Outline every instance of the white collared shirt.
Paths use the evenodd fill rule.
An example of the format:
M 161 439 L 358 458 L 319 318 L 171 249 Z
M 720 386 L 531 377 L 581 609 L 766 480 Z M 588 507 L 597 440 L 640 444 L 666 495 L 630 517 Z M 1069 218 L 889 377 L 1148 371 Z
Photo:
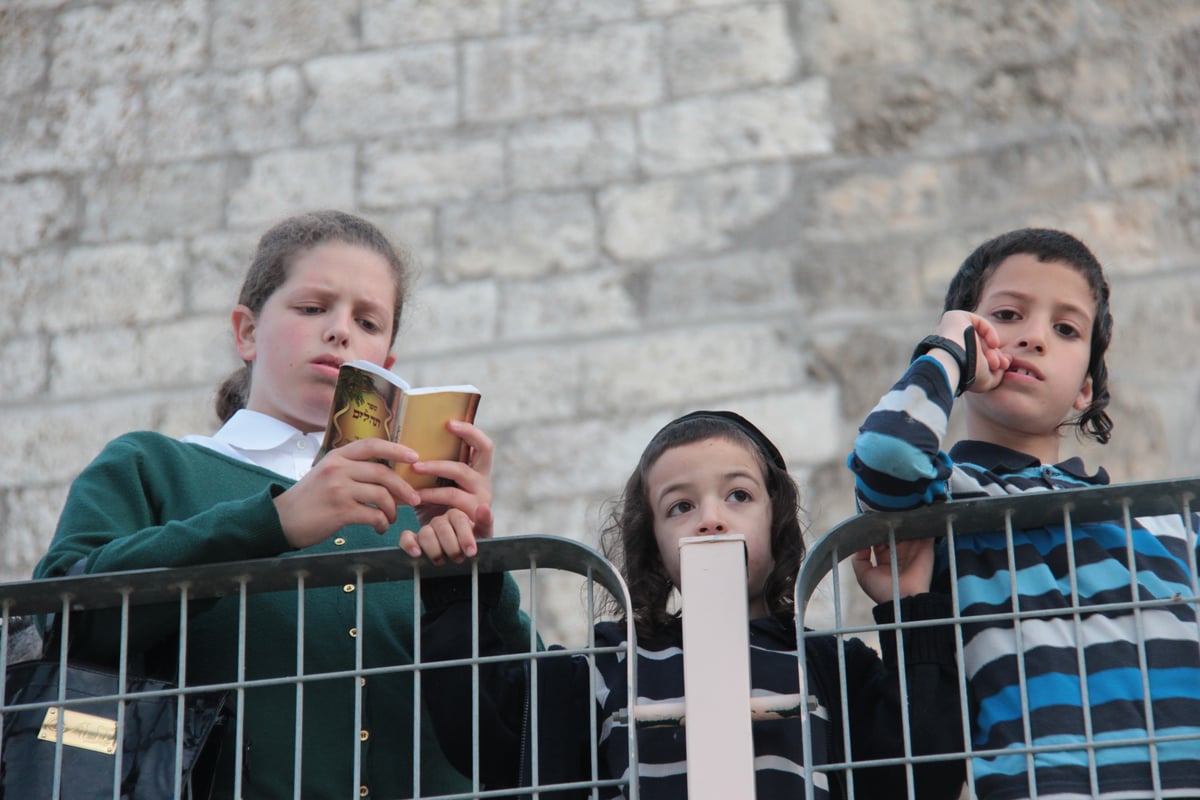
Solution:
M 311 469 L 313 460 L 323 440 L 324 432 L 305 433 L 284 422 L 263 413 L 242 409 L 236 412 L 213 436 L 193 435 L 182 437 L 181 441 L 200 445 L 235 459 L 262 467 L 294 480 L 299 480 Z

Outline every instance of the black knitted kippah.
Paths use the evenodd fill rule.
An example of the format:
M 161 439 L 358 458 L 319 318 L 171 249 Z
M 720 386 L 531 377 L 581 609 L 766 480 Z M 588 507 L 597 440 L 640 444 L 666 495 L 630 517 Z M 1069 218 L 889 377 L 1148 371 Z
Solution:
M 767 461 L 786 471 L 787 467 L 782 455 L 776 446 L 755 426 L 742 416 L 734 412 L 723 410 L 697 410 L 684 415 L 668 423 L 659 432 L 655 437 L 674 426 L 690 420 L 701 419 L 710 419 L 723 421 L 732 424 L 746 434 L 757 446 Z

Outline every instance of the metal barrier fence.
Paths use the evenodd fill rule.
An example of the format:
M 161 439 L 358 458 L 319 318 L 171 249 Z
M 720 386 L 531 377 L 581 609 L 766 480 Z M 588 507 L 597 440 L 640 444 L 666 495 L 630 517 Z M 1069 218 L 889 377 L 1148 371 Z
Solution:
M 1200 760 L 1200 719 L 1182 727 L 1156 729 L 1155 715 L 1162 707 L 1150 701 L 1161 672 L 1147 658 L 1147 644 L 1163 635 L 1162 623 L 1147 616 L 1169 614 L 1189 681 L 1200 673 L 1200 626 L 1195 501 L 1200 495 L 1200 478 L 1195 478 L 949 502 L 906 512 L 864 514 L 847 520 L 827 533 L 807 554 L 796 587 L 798 630 L 803 630 L 809 604 L 817 590 L 833 592 L 834 624 L 800 635 L 806 648 L 825 635 L 838 638 L 840 654 L 849 638 L 896 635 L 902 688 L 905 684 L 902 631 L 937 623 L 899 620 L 889 624 L 849 624 L 843 612 L 845 596 L 837 565 L 868 545 L 933 537 L 943 542 L 953 609 L 961 609 L 958 555 L 976 534 L 1002 536 L 1007 563 L 999 576 L 1011 607 L 984 615 L 951 612 L 956 660 L 969 674 L 985 659 L 971 648 L 970 633 L 988 625 L 1012 636 L 1022 740 L 999 750 L 978 746 L 972 717 L 982 706 L 968 679 L 960 676 L 958 690 L 965 755 L 963 797 L 977 797 L 984 771 L 1004 759 L 1019 796 L 1034 798 L 1053 793 L 1045 787 L 1048 771 L 1064 763 L 1083 767 L 1088 785 L 1077 796 L 1108 796 L 1112 789 L 1102 776 L 1114 760 L 1135 771 L 1144 760 L 1147 788 L 1120 796 L 1155 797 L 1195 796 L 1196 777 L 1171 778 L 1171 769 Z M 1138 655 L 1134 713 L 1142 718 L 1145 730 L 1101 734 L 1099 686 L 1087 663 L 1097 642 L 1084 628 L 1099 615 L 1115 621 Z M 1045 669 L 1044 638 L 1034 634 L 1036 626 L 1052 625 L 1075 652 L 1075 695 L 1063 698 L 1081 714 L 1083 736 L 1069 739 L 1038 736 L 1040 708 L 1031 705 L 1030 686 Z M 1067 602 L 1056 608 L 1017 598 L 1015 533 L 1049 526 L 1059 529 L 1073 545 L 1065 548 L 1069 581 L 1059 587 Z M 1112 553 L 1124 552 L 1122 568 L 1129 573 L 1123 599 L 1088 597 L 1083 585 L 1096 565 L 1073 560 L 1080 538 L 1094 535 L 1093 523 L 1115 523 L 1121 536 Z M 843 731 L 847 761 L 811 766 L 806 796 L 812 799 L 819 775 L 843 777 L 853 794 L 854 774 L 863 762 L 852 763 L 850 731 Z M 909 796 L 913 795 L 914 767 L 963 759 L 963 754 L 914 755 L 911 737 L 904 742 L 903 756 L 868 763 L 904 765 Z M 1161 548 L 1160 559 L 1179 574 L 1169 579 L 1157 578 L 1144 553 L 1135 552 L 1134 532 Z M 806 716 L 806 763 L 811 765 L 812 714 Z M 844 707 L 854 689 L 843 681 L 838 693 Z M 906 697 L 901 709 L 907 710 L 930 698 Z M 812 691 L 802 670 L 802 693 Z M 1179 781 L 1191 782 L 1192 789 L 1179 789 Z
M 803 723 L 806 797 L 812 798 L 839 783 L 854 797 L 860 767 L 901 766 L 909 796 L 919 795 L 917 774 L 925 765 L 960 763 L 965 776 L 964 796 L 974 797 L 981 764 L 998 755 L 1024 761 L 1029 798 L 1043 791 L 1036 775 L 1049 759 L 1083 753 L 1096 794 L 1108 752 L 1137 747 L 1149 753 L 1155 792 L 1170 796 L 1158 774 L 1181 744 L 1200 751 L 1200 726 L 1189 733 L 1156 730 L 1153 704 L 1144 700 L 1146 731 L 1139 735 L 1094 738 L 1082 628 L 1089 615 L 1129 616 L 1144 676 L 1147 670 L 1145 615 L 1167 609 L 1189 621 L 1194 658 L 1200 662 L 1194 497 L 1200 496 L 1200 478 L 948 503 L 905 513 L 859 515 L 839 525 L 809 550 L 796 586 L 798 645 L 807 654 L 823 637 L 835 639 L 839 675 L 846 675 L 846 641 L 858 637 L 893 637 L 897 649 L 902 723 L 910 731 L 896 757 L 866 761 L 856 756 L 849 725 L 836 731 L 847 758 L 813 762 L 814 730 L 822 701 L 847 708 L 857 688 L 841 680 L 834 697 L 813 699 L 809 671 L 797 665 L 800 692 L 792 701 Z M 454 800 L 471 797 L 555 796 L 555 791 L 638 797 L 638 736 L 626 734 L 641 724 L 681 723 L 679 709 L 638 705 L 633 622 L 625 622 L 622 645 L 598 644 L 592 632 L 585 646 L 546 650 L 539 640 L 539 572 L 565 571 L 584 578 L 586 618 L 594 619 L 601 589 L 628 610 L 629 594 L 614 567 L 591 549 L 560 537 L 509 537 L 481 543 L 479 557 L 463 564 L 435 566 L 392 548 L 15 583 L 0 586 L 0 682 L 6 680 L 13 620 L 35 614 L 61 614 L 67 641 L 79 611 L 116 614 L 121 675 L 135 671 L 137 653 L 128 653 L 133 619 L 147 610 L 173 613 L 180 630 L 176 660 L 182 666 L 202 643 L 186 632 L 208 602 L 235 603 L 239 609 L 234 677 L 214 684 L 189 683 L 186 668 L 178 676 L 179 688 L 156 692 L 176 698 L 182 712 L 185 697 L 218 690 L 228 693 L 226 737 L 236 741 L 232 785 L 242 787 L 246 768 L 243 743 L 248 700 L 265 691 L 288 692 L 296 708 L 294 729 L 277 731 L 293 749 L 291 774 L 279 776 L 280 795 L 300 798 L 307 770 L 323 767 L 323 754 L 304 751 L 305 726 L 321 726 L 324 708 L 306 708 L 306 688 L 323 681 L 345 680 L 359 687 L 382 677 L 404 676 L 412 708 L 424 708 L 428 689 L 443 671 L 467 670 L 470 717 L 451 721 L 469 730 L 468 785 L 450 792 L 424 789 L 422 770 L 431 741 L 428 714 L 409 714 L 413 752 L 410 796 Z M 1000 531 L 1013 560 L 1014 531 L 1051 525 L 1070 533 L 1080 525 L 1115 520 L 1128 540 L 1153 515 L 1155 536 L 1180 539 L 1187 582 L 1166 596 L 1139 591 L 1139 566 L 1129 546 L 1130 600 L 1088 605 L 1075 580 L 1081 569 L 1071 563 L 1066 607 L 1026 608 L 1016 601 L 1010 610 L 984 617 L 953 612 L 943 620 L 899 620 L 884 624 L 848 624 L 841 612 L 844 591 L 837 566 L 866 545 L 922 538 L 945 539 L 953 609 L 958 609 L 955 538 Z M 958 677 L 958 724 L 965 745 L 954 752 L 917 754 L 913 739 L 924 733 L 909 728 L 911 709 L 929 698 L 906 696 L 905 651 L 907 634 L 920 627 L 952 626 L 955 662 L 969 665 L 970 629 L 981 622 L 1003 622 L 1017 639 L 1020 703 L 1025 741 L 999 752 L 975 745 L 969 682 Z M 531 744 L 521 789 L 486 788 L 480 776 L 491 744 L 480 724 L 480 703 L 489 702 L 480 675 L 495 664 L 516 664 L 532 686 L 540 686 L 551 659 L 576 659 L 586 664 L 590 710 L 587 779 L 563 782 L 545 778 L 556 765 L 540 759 L 539 745 L 557 732 L 539 732 L 542 704 L 566 702 L 566 698 L 529 691 L 521 741 Z M 298 597 L 326 587 L 354 599 L 354 664 L 342 671 L 317 673 L 306 670 L 305 642 L 304 603 L 296 603 L 294 671 L 267 677 L 246 674 L 247 651 L 255 646 L 246 622 L 249 599 L 267 593 L 290 593 Z M 363 656 L 376 632 L 364 624 L 364 594 L 397 582 L 410 582 L 418 597 L 433 577 L 457 577 L 470 590 L 463 657 L 436 661 L 425 657 L 420 636 L 412 639 L 410 663 L 373 665 Z M 1078 674 L 1087 734 L 1083 742 L 1039 741 L 1025 680 L 1037 657 L 1020 649 L 1021 631 L 1032 623 L 1060 619 L 1077 638 Z M 475 601 L 487 590 L 485 575 L 514 572 L 532 575 L 525 600 L 531 615 L 528 640 L 501 653 L 484 653 L 478 648 L 484 624 Z M 57 764 L 63 763 L 66 712 L 103 702 L 117 709 L 111 797 L 121 797 L 123 714 L 138 697 L 128 691 L 85 700 L 60 697 L 38 703 L 8 704 L 8 687 L 0 683 L 0 713 L 65 711 L 43 727 Z M 363 721 L 389 712 L 365 707 L 362 688 L 353 692 L 353 727 L 346 748 L 345 796 L 382 796 L 365 782 L 361 745 L 369 733 Z M 608 688 L 597 684 L 597 659 L 610 659 L 625 666 L 624 696 L 614 704 L 633 711 L 603 719 L 593 699 Z M 602 737 L 621 729 L 629 770 L 615 777 L 601 777 Z M 833 593 L 834 624 L 809 633 L 804 627 L 810 599 L 826 584 Z M 421 604 L 413 603 L 409 626 L 421 630 Z M 45 796 L 69 796 L 58 779 Z M 190 796 L 177 773 L 173 796 Z M 176 760 L 180 756 L 182 723 L 177 723 Z M 1148 699 L 1152 688 L 1146 677 L 1141 685 Z
M 21 711 L 49 717 L 40 730 L 55 761 L 54 784 L 45 789 L 47 798 L 78 796 L 79 786 L 69 786 L 60 777 L 64 754 L 89 736 L 106 735 L 108 759 L 107 774 L 113 776 L 111 797 L 122 797 L 123 760 L 124 722 L 134 719 L 132 703 L 147 695 L 123 691 L 99 696 L 67 699 L 62 685 L 51 701 L 9 704 L 8 669 L 12 623 L 32 615 L 57 614 L 65 621 L 61 637 L 69 642 L 80 611 L 120 614 L 119 674 L 122 678 L 136 674 L 137 654 L 127 652 L 132 618 L 147 608 L 178 605 L 178 688 L 152 690 L 151 695 L 176 697 L 181 721 L 185 696 L 227 691 L 228 725 L 236 745 L 232 784 L 242 788 L 246 764 L 243 758 L 247 699 L 270 689 L 295 690 L 295 729 L 277 732 L 292 741 L 294 767 L 290 775 L 279 775 L 277 796 L 312 797 L 302 790 L 306 770 L 323 768 L 326 753 L 304 752 L 305 726 L 322 725 L 322 708 L 304 709 L 306 688 L 323 681 L 354 681 L 354 728 L 345 749 L 351 764 L 343 797 L 380 796 L 364 783 L 360 743 L 370 735 L 363 722 L 371 711 L 377 724 L 389 709 L 364 709 L 362 685 L 378 679 L 401 674 L 411 681 L 411 707 L 422 709 L 422 679 L 438 668 L 470 667 L 476 720 L 457 720 L 471 730 L 473 780 L 462 792 L 422 793 L 423 748 L 429 748 L 428 723 L 420 713 L 394 723 L 413 727 L 412 789 L 403 796 L 456 800 L 471 797 L 507 797 L 531 791 L 485 791 L 478 780 L 481 743 L 477 723 L 480 667 L 512 657 L 524 661 L 536 686 L 539 667 L 547 658 L 581 658 L 591 664 L 602 655 L 620 658 L 629 669 L 626 708 L 634 705 L 637 681 L 628 647 L 597 646 L 593 638 L 583 647 L 546 651 L 537 640 L 539 571 L 564 571 L 584 578 L 588 619 L 594 617 L 600 588 L 628 609 L 628 590 L 611 564 L 583 545 L 559 537 L 521 536 L 481 542 L 478 557 L 462 564 L 433 565 L 392 548 L 84 576 L 0 585 L 0 718 L 12 720 Z M 530 638 L 514 655 L 485 656 L 473 645 L 471 658 L 434 664 L 422 660 L 420 636 L 411 641 L 412 663 L 369 666 L 363 659 L 373 635 L 387 635 L 364 626 L 364 595 L 374 587 L 410 580 L 416 596 L 432 577 L 467 576 L 473 598 L 480 589 L 480 575 L 526 572 Z M 248 600 L 264 593 L 291 593 L 298 597 L 324 587 L 339 587 L 356 600 L 354 636 L 355 662 L 351 669 L 319 673 L 306 670 L 305 648 L 322 644 L 305 641 L 304 602 L 296 602 L 295 670 L 266 678 L 247 675 L 247 650 L 254 648 L 246 625 Z M 214 597 L 238 604 L 237 675 L 216 684 L 188 684 L 186 667 L 191 653 L 205 644 L 187 633 L 189 617 Z M 636 799 L 636 772 L 606 780 L 598 775 L 596 725 L 591 725 L 591 779 L 556 787 L 598 792 L 611 786 Z M 115 718 L 106 734 L 80 728 L 73 737 L 63 720 L 72 712 L 88 713 Z M 530 693 L 532 742 L 538 742 L 539 693 Z M 174 784 L 159 796 L 190 797 L 176 766 Z M 554 787 L 539 780 L 536 747 L 530 773 L 536 791 Z M 471 628 L 464 635 L 473 639 L 481 624 L 475 602 L 471 604 Z M 636 736 L 627 740 L 628 763 L 637 764 Z M 420 631 L 421 603 L 413 603 L 411 627 Z M 176 729 L 175 764 L 179 764 L 183 722 Z M 624 642 L 634 642 L 631 623 Z M 589 688 L 595 697 L 594 676 Z M 17 800 L 16 789 L 7 794 Z

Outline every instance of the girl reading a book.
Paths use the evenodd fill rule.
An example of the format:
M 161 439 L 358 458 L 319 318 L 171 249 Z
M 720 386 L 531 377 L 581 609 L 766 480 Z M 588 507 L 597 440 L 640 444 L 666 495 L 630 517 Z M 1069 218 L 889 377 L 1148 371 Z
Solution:
M 492 442 L 475 426 L 458 422 L 450 427 L 471 449 L 467 461 L 420 461 L 420 454 L 385 439 L 362 439 L 336 449 L 312 465 L 327 421 L 339 364 L 360 358 L 388 367 L 406 294 L 408 264 L 373 224 L 347 213 L 324 211 L 287 218 L 264 233 L 232 314 L 233 340 L 244 364 L 219 390 L 216 407 L 222 426 L 215 434 L 175 440 L 153 432 L 132 432 L 111 441 L 72 485 L 49 550 L 35 570 L 35 577 L 202 564 L 300 553 L 307 554 L 394 545 L 420 556 L 423 542 L 440 557 L 471 554 L 475 537 L 490 535 Z M 306 680 L 299 788 L 293 789 L 296 691 L 291 684 L 247 689 L 243 697 L 242 786 L 233 786 L 237 726 L 229 723 L 220 737 L 213 796 L 266 798 L 371 796 L 409 797 L 413 790 L 413 688 L 409 673 L 388 673 L 362 678 Z M 305 676 L 355 669 L 357 589 L 339 587 L 249 595 L 245 614 L 245 675 L 249 680 L 295 675 L 298 601 L 304 603 Z M 192 603 L 188 627 L 188 685 L 230 681 L 236 677 L 239 631 L 238 598 Z M 367 668 L 411 663 L 413 594 L 407 582 L 370 584 L 363 598 L 363 662 Z M 177 605 L 131 608 L 128 651 L 175 668 L 179 613 Z M 113 616 L 95 611 L 72 620 L 72 657 L 117 663 L 120 627 Z M 431 733 L 421 733 L 421 795 L 461 790 L 466 784 L 445 760 Z M 529 638 L 516 611 L 516 589 L 505 582 L 499 602 L 504 637 Z M 415 471 L 447 479 L 447 485 L 416 491 L 383 461 L 411 463 Z M 362 692 L 363 726 L 354 725 L 355 692 Z M 353 786 L 354 747 L 361 757 L 360 785 Z
M 637 634 L 637 693 L 647 702 L 681 702 L 684 694 L 681 618 L 668 604 L 680 581 L 678 545 L 683 537 L 736 533 L 746 537 L 751 675 L 754 694 L 793 694 L 799 691 L 793 590 L 804 552 L 797 489 L 776 446 L 752 423 L 729 411 L 698 411 L 671 422 L 654 436 L 629 480 L 603 537 L 605 554 L 619 566 L 630 592 Z M 810 692 L 815 696 L 813 758 L 817 765 L 903 756 L 907 738 L 915 755 L 961 751 L 961 726 L 952 628 L 948 625 L 915 626 L 903 635 L 910 729 L 903 729 L 895 634 L 881 634 L 882 658 L 857 638 L 845 642 L 845 673 L 839 668 L 839 644 L 831 637 L 813 637 L 803 646 Z M 612 652 L 595 654 L 595 697 L 586 656 L 541 657 L 538 661 L 538 782 L 539 786 L 627 777 L 627 678 L 624 660 Z M 530 670 L 523 659 L 486 661 L 479 665 L 479 778 L 486 789 L 531 785 Z M 423 580 L 422 655 L 429 662 L 471 657 L 472 593 L 466 576 Z M 757 796 L 762 799 L 804 797 L 805 769 L 800 718 L 794 716 L 753 722 Z M 472 765 L 471 736 L 472 676 L 470 667 L 426 668 L 421 687 L 446 754 L 466 772 Z M 663 725 L 638 729 L 640 796 L 649 800 L 687 797 L 685 737 L 679 725 Z M 896 555 L 902 618 L 909 621 L 945 618 L 951 613 L 948 596 L 929 593 L 933 546 L 927 541 L 898 543 Z M 505 617 L 501 575 L 480 575 L 479 656 L 527 651 L 507 645 L 500 626 Z M 878 604 L 873 612 L 880 623 L 895 621 L 889 548 L 857 554 L 854 564 L 859 583 Z M 961 761 L 931 761 L 914 767 L 917 797 L 958 798 L 964 771 Z M 903 797 L 907 783 L 904 766 L 854 769 L 854 792 L 859 797 Z M 818 797 L 848 797 L 845 771 L 811 772 Z M 597 647 L 625 646 L 625 623 L 605 621 L 594 626 Z M 599 744 L 597 776 L 592 773 L 589 742 L 593 733 Z M 591 796 L 585 791 L 543 791 L 541 797 Z M 848 684 L 848 706 L 840 703 L 840 681 Z M 844 752 L 843 735 L 848 728 L 851 753 Z

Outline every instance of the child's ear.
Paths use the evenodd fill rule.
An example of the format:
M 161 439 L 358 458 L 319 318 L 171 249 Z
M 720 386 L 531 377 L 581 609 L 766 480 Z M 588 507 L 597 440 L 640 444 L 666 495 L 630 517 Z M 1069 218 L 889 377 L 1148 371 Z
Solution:
M 239 304 L 232 311 L 231 318 L 237 351 L 244 362 L 251 362 L 255 359 L 256 351 L 255 343 L 256 323 L 256 316 L 247 306 Z
M 1091 404 L 1093 399 L 1093 387 L 1092 376 L 1087 376 L 1079 393 L 1073 404 L 1073 408 L 1077 411 L 1082 412 L 1086 410 Z

